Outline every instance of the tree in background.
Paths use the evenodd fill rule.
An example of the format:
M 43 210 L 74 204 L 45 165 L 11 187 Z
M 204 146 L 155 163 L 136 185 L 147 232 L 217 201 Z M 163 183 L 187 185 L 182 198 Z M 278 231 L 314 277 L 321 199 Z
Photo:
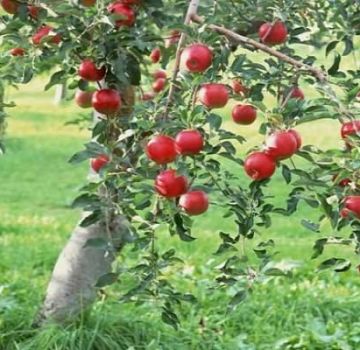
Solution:
M 272 214 L 292 215 L 301 200 L 320 212 L 318 224 L 304 219 L 302 225 L 317 233 L 324 225 L 330 234 L 315 242 L 313 258 L 319 258 L 328 244 L 352 246 L 358 256 L 360 239 L 359 148 L 359 72 L 354 38 L 360 34 L 360 4 L 351 0 L 319 1 L 251 0 L 222 2 L 211 0 L 174 1 L 148 0 L 93 1 L 89 0 L 29 2 L 5 0 L 0 2 L 7 14 L 1 17 L 2 54 L 1 59 L 1 82 L 11 86 L 30 82 L 33 77 L 43 72 L 52 73 L 45 90 L 67 81 L 79 106 L 94 109 L 97 117 L 92 129 L 92 140 L 69 160 L 72 164 L 91 159 L 92 170 L 100 176 L 82 189 L 81 195 L 74 200 L 73 207 L 83 209 L 84 215 L 58 259 L 38 319 L 39 323 L 51 319 L 61 323 L 72 319 L 92 304 L 99 289 L 116 282 L 120 274 L 125 287 L 121 301 L 142 303 L 154 300 L 164 321 L 177 328 L 179 321 L 175 310 L 182 302 L 196 302 L 196 297 L 183 287 L 193 282 L 184 280 L 184 286 L 176 286 L 169 273 L 169 268 L 182 263 L 170 242 L 163 252 L 157 244 L 157 236 L 165 231 L 188 244 L 197 244 L 191 232 L 192 222 L 210 206 L 217 207 L 224 220 L 233 222 L 233 232 L 220 232 L 220 244 L 213 260 L 214 286 L 228 291 L 230 310 L 244 299 L 255 286 L 271 276 L 287 275 L 293 266 L 276 264 L 273 239 L 259 240 L 258 233 L 270 226 Z M 305 143 L 295 126 L 323 118 L 339 119 L 344 149 L 321 150 Z M 264 135 L 264 144 L 248 150 L 244 159 L 238 155 L 245 138 L 226 129 L 218 112 L 230 99 L 238 102 L 232 111 L 232 122 L 248 126 L 261 117 L 260 134 Z M 284 208 L 276 208 L 271 201 L 271 176 L 280 171 L 285 183 L 293 185 Z M 340 257 L 332 257 L 321 262 L 319 268 L 332 268 L 339 272 L 351 269 L 351 262 Z M 137 263 L 131 267 L 117 258 L 126 249 L 126 254 L 137 254 Z M 355 65 L 347 69 L 340 64 L 343 56 L 353 55 Z M 324 54 L 333 56 L 333 63 L 327 68 L 320 63 Z M 303 170 L 295 165 L 294 156 L 302 158 L 308 163 Z M 305 96 L 301 86 L 311 86 L 312 96 Z M 244 241 L 256 241 L 251 249 L 245 249 Z M 11 107 L 2 94 L 2 108 Z M 249 182 L 239 181 L 244 171 L 248 176 Z M 4 125 L 4 113 L 1 109 L 0 122 Z M 154 70 L 153 65 L 158 63 L 162 68 Z

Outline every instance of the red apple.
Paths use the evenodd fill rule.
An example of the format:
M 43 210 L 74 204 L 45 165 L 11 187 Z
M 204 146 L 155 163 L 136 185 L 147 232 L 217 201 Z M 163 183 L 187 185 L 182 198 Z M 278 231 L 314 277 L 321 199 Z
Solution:
M 223 107 L 227 104 L 229 97 L 228 89 L 225 85 L 216 83 L 208 83 L 203 85 L 202 85 L 198 93 L 199 101 L 204 105 L 209 108 L 219 108 Z
M 17 1 L 11 0 L 1 0 L 1 5 L 5 12 L 9 13 L 10 14 L 16 14 L 18 10 L 19 6 L 19 4 Z
M 96 4 L 96 0 L 80 0 L 79 4 L 80 2 L 80 6 L 81 5 L 85 7 L 91 7 L 95 5 Z
M 92 105 L 95 110 L 100 113 L 106 115 L 112 115 L 116 114 L 119 110 L 121 106 L 121 98 L 119 92 L 113 89 L 104 89 L 96 91 L 93 95 L 92 100 Z
M 232 111 L 232 117 L 234 122 L 243 125 L 248 125 L 253 123 L 256 119 L 257 113 L 256 108 L 251 105 L 246 104 L 244 105 L 239 104 L 235 106 L 234 107 Z
M 275 160 L 282 160 L 290 157 L 296 153 L 297 149 L 298 143 L 293 133 L 286 131 L 277 131 L 270 135 L 266 140 L 266 144 L 265 153 L 272 157 Z
M 101 168 L 102 168 L 106 165 L 107 165 L 110 160 L 108 156 L 104 154 L 102 155 L 100 155 L 95 158 L 91 160 L 91 168 L 97 173 L 99 172 Z
M 160 61 L 161 55 L 161 50 L 158 48 L 154 48 L 151 53 L 150 56 L 151 61 L 154 63 L 158 63 Z
M 188 186 L 188 182 L 185 176 L 179 175 L 172 169 L 162 171 L 156 178 L 155 183 L 155 188 L 158 193 L 163 196 L 167 198 L 173 198 L 178 197 L 187 192 Z
M 146 151 L 148 158 L 152 160 L 156 163 L 161 165 L 162 164 L 166 164 L 172 162 L 176 159 L 177 155 L 175 143 L 174 139 L 168 136 L 164 135 L 157 135 L 149 141 L 146 147 Z
M 177 152 L 182 155 L 192 155 L 200 153 L 203 148 L 204 144 L 203 138 L 201 134 L 198 130 L 194 130 L 188 129 L 190 130 L 184 130 L 178 133 L 175 139 L 176 147 Z
M 341 216 L 344 217 L 349 217 L 347 216 L 351 213 L 358 218 L 360 218 L 360 196 L 359 196 L 354 195 L 345 197 L 343 203 L 343 208 L 341 212 Z
M 349 185 L 352 182 L 351 179 L 347 178 L 341 179 L 339 182 L 338 178 L 338 174 L 335 174 L 332 179 L 337 185 L 341 187 L 345 187 Z
M 177 30 L 173 30 L 165 40 L 165 47 L 168 48 L 173 45 L 177 44 L 178 40 L 179 41 L 181 34 L 181 32 Z
M 147 101 L 152 100 L 155 96 L 154 92 L 150 91 L 152 92 L 144 92 L 141 98 L 143 102 L 144 101 Z
M 54 30 L 51 26 L 45 25 L 41 27 L 37 30 L 37 31 L 32 37 L 32 41 L 34 45 L 40 45 L 44 43 L 60 44 L 61 40 L 61 35 L 52 33 Z
M 182 64 L 186 67 L 188 71 L 193 72 L 203 72 L 209 68 L 212 63 L 213 55 L 212 51 L 204 44 L 197 43 L 189 46 L 185 48 L 182 52 L 181 56 L 181 60 Z
M 39 7 L 31 5 L 28 6 L 28 10 L 30 17 L 32 17 L 33 19 L 37 19 L 39 15 L 40 9 Z
M 24 56 L 26 51 L 25 50 L 25 49 L 18 47 L 16 48 L 14 48 L 10 50 L 10 54 L 13 56 Z
M 78 90 L 75 95 L 75 101 L 79 107 L 84 108 L 88 108 L 92 107 L 92 99 L 94 92 L 92 91 L 86 91 Z
M 209 206 L 209 202 L 208 197 L 206 193 L 202 191 L 191 191 L 182 195 L 179 200 L 179 206 L 189 215 L 199 215 L 207 211 L 207 210 Z
M 286 25 L 281 21 L 277 20 L 274 24 L 269 22 L 263 24 L 259 29 L 258 34 L 260 38 L 261 41 L 266 44 L 273 45 L 281 44 L 285 42 L 286 42 L 288 33 Z
M 299 87 L 296 86 L 292 88 L 290 98 L 294 99 L 303 100 L 305 99 L 305 96 L 303 92 Z
M 129 27 L 134 25 L 136 19 L 136 15 L 134 10 L 130 7 L 120 2 L 114 2 L 107 7 L 108 11 L 115 20 L 115 25 L 116 27 L 127 26 Z
M 167 78 L 167 74 L 166 71 L 162 70 L 163 69 L 159 69 L 157 70 L 153 73 L 153 77 L 155 80 L 160 78 L 165 79 Z
M 247 93 L 248 89 L 238 80 L 233 80 L 232 83 L 232 88 L 234 93 L 236 94 L 240 94 L 245 95 Z
M 81 62 L 81 63 L 78 70 L 78 75 L 83 79 L 89 81 L 98 81 L 102 80 L 105 76 L 106 72 L 106 68 L 104 66 L 100 68 L 97 68 L 96 64 L 91 60 L 90 59 L 86 59 Z
M 341 137 L 344 139 L 348 138 L 346 137 L 348 136 L 357 134 L 360 135 L 360 120 L 354 120 L 354 121 L 343 123 L 341 129 Z
M 156 79 L 152 85 L 152 87 L 154 91 L 154 92 L 158 93 L 163 90 L 166 84 L 166 79 L 161 78 L 157 78 L 159 79 Z
M 301 148 L 302 144 L 302 140 L 301 136 L 298 131 L 297 131 L 294 129 L 289 129 L 288 132 L 289 133 L 293 135 L 296 141 L 297 145 L 297 150 L 299 150 Z
M 269 178 L 273 175 L 276 169 L 276 164 L 272 157 L 262 152 L 254 152 L 247 157 L 245 161 L 244 166 L 245 171 L 249 177 L 256 181 L 258 181 Z

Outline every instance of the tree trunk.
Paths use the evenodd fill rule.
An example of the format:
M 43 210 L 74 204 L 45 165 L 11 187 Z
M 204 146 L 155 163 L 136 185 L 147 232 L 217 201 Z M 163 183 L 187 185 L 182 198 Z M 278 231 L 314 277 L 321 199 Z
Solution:
M 71 320 L 89 307 L 95 301 L 97 289 L 95 286 L 101 276 L 111 272 L 112 264 L 115 259 L 115 253 L 108 253 L 106 249 L 92 246 L 85 246 L 88 240 L 98 238 L 109 241 L 109 235 L 111 235 L 111 242 L 116 251 L 120 250 L 123 244 L 123 238 L 127 231 L 127 226 L 125 220 L 120 217 L 116 217 L 107 225 L 103 222 L 99 222 L 85 228 L 77 226 L 68 242 L 61 253 L 54 268 L 51 279 L 48 286 L 44 303 L 35 322 L 38 325 L 48 320 L 60 323 L 64 323 Z

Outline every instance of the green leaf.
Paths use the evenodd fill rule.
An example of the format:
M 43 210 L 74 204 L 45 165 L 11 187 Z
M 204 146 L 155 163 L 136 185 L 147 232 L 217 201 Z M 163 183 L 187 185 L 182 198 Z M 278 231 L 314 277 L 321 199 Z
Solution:
M 235 310 L 238 305 L 246 299 L 247 295 L 248 294 L 246 290 L 242 289 L 243 290 L 238 291 L 232 298 L 229 303 L 228 306 L 229 311 L 231 311 Z
M 333 257 L 322 262 L 318 267 L 318 271 L 324 270 L 329 268 L 333 268 L 335 272 L 343 272 L 349 270 L 351 267 L 351 262 L 345 259 L 341 258 L 335 258 Z
M 87 240 L 83 247 L 83 248 L 92 247 L 92 248 L 105 249 L 108 247 L 109 243 L 108 241 L 103 238 L 97 237 L 99 238 L 92 238 Z
M 336 53 L 335 54 L 334 61 L 332 65 L 328 70 L 328 74 L 332 76 L 336 75 L 337 71 L 338 72 L 341 60 L 341 58 L 340 54 Z
M 306 228 L 312 231 L 317 233 L 320 232 L 319 227 L 320 227 L 319 224 L 314 223 L 309 220 L 303 219 L 302 221 L 301 219 L 301 224 Z
M 113 284 L 116 282 L 117 282 L 118 278 L 119 275 L 116 273 L 112 273 L 112 272 L 101 276 L 98 280 L 95 286 L 95 287 L 100 288 Z
M 102 214 L 100 210 L 95 210 L 95 211 L 83 219 L 80 224 L 81 227 L 87 227 L 99 221 L 102 216 Z
M 184 227 L 184 223 L 182 218 L 180 214 L 178 213 L 174 215 L 174 224 L 175 222 L 176 231 L 182 241 L 190 242 L 195 240 L 197 238 L 195 238 L 188 234 L 188 230 Z
M 171 326 L 176 330 L 178 329 L 179 321 L 178 317 L 177 316 L 173 311 L 168 308 L 163 307 L 163 311 L 161 315 L 163 322 Z
M 332 41 L 327 45 L 325 54 L 326 54 L 327 57 L 328 55 L 331 51 L 335 49 L 335 48 L 339 42 L 338 40 L 333 40 L 335 41 Z
M 50 81 L 46 84 L 45 89 L 45 91 L 49 90 L 52 86 L 59 84 L 61 84 L 66 81 L 65 80 L 67 73 L 66 71 L 62 70 L 57 72 L 56 72 L 51 76 Z

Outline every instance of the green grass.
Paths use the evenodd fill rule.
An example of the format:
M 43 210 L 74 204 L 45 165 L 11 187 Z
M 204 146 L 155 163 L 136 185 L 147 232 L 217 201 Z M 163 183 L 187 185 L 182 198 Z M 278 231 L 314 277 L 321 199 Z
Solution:
M 63 350 L 164 349 L 175 350 L 200 349 L 239 350 L 261 349 L 360 349 L 360 309 L 359 276 L 354 269 L 341 275 L 330 272 L 315 273 L 316 263 L 310 259 L 312 243 L 318 236 L 299 225 L 302 218 L 316 218 L 319 213 L 304 206 L 291 218 L 274 216 L 274 224 L 252 243 L 248 243 L 246 250 L 251 251 L 251 245 L 262 239 L 274 238 L 280 253 L 278 259 L 298 260 L 302 265 L 291 278 L 275 278 L 260 286 L 232 313 L 226 314 L 227 296 L 221 291 L 209 291 L 207 277 L 214 275 L 213 264 L 209 262 L 219 242 L 217 230 L 231 231 L 233 226 L 212 208 L 204 217 L 197 218 L 194 233 L 198 240 L 192 244 L 181 243 L 177 238 L 160 238 L 160 244 L 163 249 L 174 245 L 186 262 L 186 266 L 171 271 L 172 279 L 178 286 L 188 285 L 199 298 L 199 306 L 183 305 L 180 311 L 182 324 L 177 332 L 162 323 L 156 305 L 133 306 L 117 303 L 118 287 L 107 288 L 107 300 L 96 303 L 94 310 L 78 324 L 67 327 L 49 326 L 43 329 L 31 329 L 31 323 L 41 301 L 54 263 L 61 249 L 79 218 L 79 212 L 69 209 L 69 204 L 80 186 L 86 182 L 87 164 L 75 167 L 68 165 L 67 160 L 88 138 L 87 132 L 63 124 L 81 112 L 70 104 L 60 107 L 53 106 L 51 93 L 43 93 L 39 81 L 26 87 L 19 92 L 11 91 L 8 97 L 17 101 L 19 106 L 11 111 L 7 141 L 7 153 L 0 161 L 0 349 Z M 338 125 L 330 120 L 299 127 L 306 143 L 314 143 L 321 147 L 341 145 L 338 139 Z M 279 175 L 270 183 L 276 205 L 283 205 L 290 187 L 285 185 Z M 228 120 L 225 124 L 249 138 L 241 151 L 262 141 L 254 127 L 234 127 Z M 338 247 L 330 249 L 328 255 L 355 257 L 347 250 Z M 329 227 L 322 227 L 322 234 L 329 233 Z M 125 249 L 125 257 L 132 255 Z M 300 159 L 294 159 L 300 165 Z

